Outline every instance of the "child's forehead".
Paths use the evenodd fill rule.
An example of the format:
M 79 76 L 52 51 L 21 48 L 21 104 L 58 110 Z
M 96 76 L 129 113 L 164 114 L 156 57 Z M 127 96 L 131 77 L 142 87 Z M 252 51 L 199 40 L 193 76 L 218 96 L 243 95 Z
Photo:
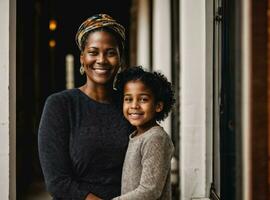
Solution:
M 125 85 L 124 88 L 124 92 L 128 91 L 131 92 L 135 92 L 142 91 L 152 93 L 152 92 L 151 88 L 142 81 L 140 80 L 130 80 L 132 81 L 128 81 Z
M 146 83 L 139 79 L 135 79 L 137 80 L 132 80 L 128 81 L 125 83 L 125 87 L 128 86 L 138 87 L 142 89 L 151 89 Z

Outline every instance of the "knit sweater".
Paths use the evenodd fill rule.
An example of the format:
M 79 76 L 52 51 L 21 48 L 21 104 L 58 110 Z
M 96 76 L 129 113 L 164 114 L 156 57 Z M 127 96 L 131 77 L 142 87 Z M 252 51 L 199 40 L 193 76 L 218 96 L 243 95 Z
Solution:
M 170 169 L 170 162 L 174 151 L 174 147 L 169 135 L 165 132 L 163 128 L 159 126 L 155 126 L 141 135 L 134 137 L 135 132 L 130 135 L 130 139 L 124 163 L 122 178 L 121 196 L 116 197 L 112 200 L 171 200 Z
M 122 114 L 121 109 L 113 104 L 106 104 L 97 102 L 88 97 L 88 96 L 78 89 L 72 89 L 53 94 L 47 98 L 41 118 L 38 134 L 38 144 L 40 160 L 47 188 L 53 198 L 58 200 L 63 199 L 68 200 L 72 199 L 81 200 L 85 200 L 88 193 L 92 193 L 104 199 L 109 199 L 120 194 L 122 167 L 128 143 L 128 136 L 131 131 L 131 127 Z

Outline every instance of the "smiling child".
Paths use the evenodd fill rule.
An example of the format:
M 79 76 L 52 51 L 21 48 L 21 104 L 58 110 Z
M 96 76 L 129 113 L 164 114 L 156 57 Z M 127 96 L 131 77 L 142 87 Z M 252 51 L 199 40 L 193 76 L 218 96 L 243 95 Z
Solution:
M 158 72 L 149 72 L 145 70 L 140 66 L 135 67 L 131 67 L 118 74 L 115 87 L 120 94 L 123 105 L 123 113 L 125 117 L 136 129 L 129 137 L 129 143 L 124 162 L 122 177 L 121 196 L 115 197 L 114 200 L 154 200 L 158 199 L 163 200 L 171 200 L 170 163 L 174 150 L 174 146 L 169 135 L 165 131 L 158 123 L 165 119 L 171 110 L 175 101 L 172 86 L 165 76 Z

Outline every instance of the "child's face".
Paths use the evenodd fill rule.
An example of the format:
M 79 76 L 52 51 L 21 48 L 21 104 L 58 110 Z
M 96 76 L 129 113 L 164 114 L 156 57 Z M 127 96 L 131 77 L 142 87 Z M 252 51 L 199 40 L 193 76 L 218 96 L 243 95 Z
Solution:
M 127 82 L 124 88 L 124 89 L 123 112 L 126 119 L 134 126 L 136 126 L 137 130 L 143 132 L 152 127 L 156 122 L 155 118 L 156 112 L 160 112 L 162 110 L 163 104 L 161 103 L 155 103 L 154 95 L 150 89 L 144 85 L 141 81 L 137 80 L 138 81 L 131 81 Z

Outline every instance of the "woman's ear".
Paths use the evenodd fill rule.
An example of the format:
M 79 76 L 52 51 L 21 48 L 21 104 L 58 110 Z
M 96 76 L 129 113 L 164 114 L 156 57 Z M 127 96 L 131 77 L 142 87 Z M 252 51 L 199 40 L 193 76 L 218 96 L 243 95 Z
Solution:
M 83 64 L 83 54 L 81 52 L 80 57 L 80 62 L 82 66 Z
M 163 102 L 157 102 L 155 110 L 157 112 L 161 112 L 163 110 L 164 104 Z

